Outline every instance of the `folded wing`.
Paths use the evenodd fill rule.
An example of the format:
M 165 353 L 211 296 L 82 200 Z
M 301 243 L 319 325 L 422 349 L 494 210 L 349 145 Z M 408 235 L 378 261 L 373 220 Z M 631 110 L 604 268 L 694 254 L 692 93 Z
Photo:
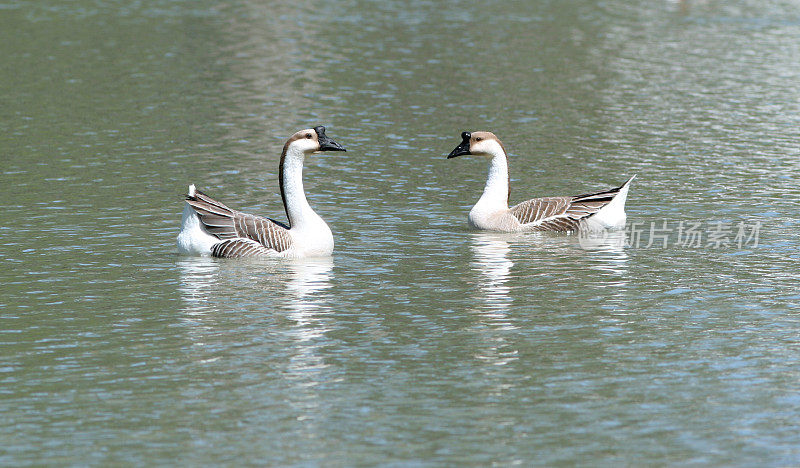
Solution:
M 610 190 L 576 196 L 539 198 L 528 200 L 510 208 L 510 212 L 522 224 L 534 230 L 547 231 L 577 231 L 582 220 L 595 214 L 611 202 L 624 185 Z
M 251 239 L 239 238 L 224 241 L 214 245 L 211 250 L 211 256 L 221 258 L 233 258 L 256 257 L 268 256 L 274 251 Z
M 186 201 L 195 211 L 206 230 L 212 235 L 220 239 L 221 243 L 212 247 L 212 256 L 216 257 L 269 255 L 270 253 L 281 252 L 288 249 L 291 245 L 292 240 L 288 232 L 288 227 L 268 218 L 244 213 L 231 209 L 196 189 L 194 194 L 186 197 Z

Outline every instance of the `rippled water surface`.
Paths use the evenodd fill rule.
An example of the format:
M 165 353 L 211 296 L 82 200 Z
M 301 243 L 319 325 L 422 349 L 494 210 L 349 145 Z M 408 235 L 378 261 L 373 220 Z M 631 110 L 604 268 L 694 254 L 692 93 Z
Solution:
M 800 357 L 798 204 L 800 157 L 800 16 L 793 1 L 467 2 L 333 0 L 328 2 L 92 1 L 11 1 L 0 5 L 0 205 L 3 215 L 0 256 L 0 464 L 7 465 L 439 465 L 610 465 L 689 464 L 787 466 L 800 464 Z M 304 177 L 309 201 L 331 226 L 337 243 L 333 258 L 298 261 L 233 261 L 179 257 L 174 246 L 185 188 L 191 182 L 235 208 L 281 218 L 277 165 L 283 141 L 296 130 L 320 124 L 349 151 L 308 158 Z M 576 194 L 617 185 L 637 173 L 628 202 L 629 230 L 606 239 L 540 234 L 504 235 L 472 232 L 465 215 L 482 190 L 487 163 L 476 158 L 444 159 L 465 129 L 495 131 L 510 152 L 513 203 L 535 196 Z M 686 241 L 689 226 L 702 237 Z

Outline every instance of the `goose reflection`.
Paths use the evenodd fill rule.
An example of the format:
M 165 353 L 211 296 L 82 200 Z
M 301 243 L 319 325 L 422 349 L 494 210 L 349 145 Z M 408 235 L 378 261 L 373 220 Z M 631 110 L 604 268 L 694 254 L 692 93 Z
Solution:
M 627 240 L 626 232 L 621 230 L 617 231 L 610 231 L 604 230 L 602 231 L 593 231 L 579 232 L 577 235 L 579 244 L 584 250 L 593 251 L 599 251 L 612 252 L 624 254 Z
M 219 289 L 220 264 L 217 260 L 207 257 L 182 257 L 176 262 L 180 277 L 178 288 L 182 301 L 181 314 L 178 319 L 186 328 L 187 337 L 195 349 L 200 349 L 205 346 L 217 327 L 216 319 L 219 315 L 219 303 L 215 297 Z M 204 356 L 199 356 L 200 363 L 209 360 Z
M 177 263 L 181 278 L 178 287 L 183 303 L 183 320 L 196 327 L 194 335 L 202 334 L 201 328 L 211 329 L 223 317 L 223 313 L 232 310 L 246 312 L 267 307 L 271 310 L 284 309 L 282 313 L 298 325 L 289 332 L 301 341 L 307 341 L 325 331 L 314 327 L 316 314 L 327 308 L 320 294 L 331 287 L 333 260 L 328 258 L 281 261 L 274 259 L 257 259 L 232 261 L 201 257 L 183 257 Z
M 217 261 L 208 257 L 181 257 L 177 264 L 180 275 L 178 290 L 184 303 L 183 311 L 189 316 L 201 315 L 213 308 L 213 304 L 209 299 L 209 293 L 216 287 L 219 265 Z
M 575 251 L 580 252 L 584 260 L 584 267 L 586 272 L 593 275 L 593 281 L 587 283 L 588 287 L 596 290 L 598 296 L 603 298 L 601 307 L 606 313 L 618 316 L 625 316 L 634 314 L 629 305 L 630 301 L 630 283 L 629 266 L 630 260 L 627 245 L 627 234 L 623 231 L 594 233 L 590 235 L 579 234 L 578 241 L 581 248 Z
M 627 271 L 629 256 L 626 250 L 627 240 L 627 236 L 625 231 L 601 231 L 603 232 L 583 233 L 578 234 L 578 242 L 581 248 L 588 253 L 589 257 L 597 261 L 589 264 L 590 268 L 594 268 L 602 272 L 617 275 L 624 275 Z
M 233 261 L 205 258 L 186 258 L 177 262 L 181 275 L 179 289 L 183 302 L 182 322 L 191 345 L 185 349 L 192 360 L 202 366 L 229 371 L 231 365 L 245 364 L 240 368 L 243 373 L 253 366 L 265 369 L 287 386 L 287 402 L 299 414 L 317 414 L 322 401 L 318 386 L 327 380 L 326 346 L 332 342 L 328 335 L 335 325 L 330 304 L 333 274 L 332 258 L 290 260 L 264 259 L 253 261 L 238 259 Z M 244 347 L 248 349 L 246 358 L 234 351 Z
M 508 282 L 511 270 L 514 264 L 509 258 L 511 247 L 508 241 L 510 234 L 486 232 L 472 233 L 471 248 L 473 254 L 472 269 L 477 272 L 479 277 L 478 288 L 480 295 L 479 300 L 484 304 L 475 311 L 481 319 L 480 328 L 481 345 L 475 347 L 474 358 L 488 364 L 481 367 L 485 380 L 498 383 L 491 386 L 491 393 L 499 395 L 508 389 L 504 384 L 503 370 L 509 364 L 519 359 L 519 354 L 514 344 L 508 340 L 509 333 L 518 328 L 510 314 L 512 303 Z
M 333 265 L 332 258 L 320 258 L 297 259 L 289 261 L 286 265 L 288 274 L 285 291 L 287 295 L 285 303 L 288 310 L 286 315 L 295 322 L 296 326 L 290 333 L 299 342 L 308 342 L 324 335 L 328 328 L 320 325 L 326 321 L 329 309 L 323 293 L 331 287 L 332 269 Z
M 328 341 L 326 334 L 333 330 L 326 291 L 331 288 L 332 270 L 333 265 L 332 258 L 313 258 L 292 260 L 286 264 L 289 277 L 286 284 L 287 302 L 286 317 L 295 323 L 285 329 L 285 334 L 292 342 L 286 369 L 286 378 L 294 383 L 298 389 L 311 389 L 317 386 L 323 379 L 321 374 L 328 365 L 324 362 L 324 353 L 322 348 Z M 315 396 L 306 400 L 306 404 L 317 405 Z
M 191 315 L 201 313 L 205 310 L 213 310 L 214 306 L 212 298 L 218 295 L 228 296 L 234 291 L 275 293 L 273 302 L 286 304 L 292 310 L 302 310 L 315 307 L 314 295 L 331 287 L 330 279 L 333 263 L 331 258 L 285 260 L 267 259 L 240 259 L 236 261 L 221 260 L 207 257 L 183 257 L 176 263 L 181 274 L 178 289 L 185 304 L 184 310 Z
M 286 264 L 289 274 L 289 280 L 287 284 L 287 289 L 296 300 L 301 309 L 307 306 L 314 307 L 313 303 L 306 304 L 305 300 L 312 299 L 314 294 L 319 293 L 331 287 L 333 261 L 331 257 L 323 257 L 319 258 L 293 259 Z
M 480 279 L 478 286 L 481 293 L 481 298 L 487 307 L 491 310 L 505 313 L 511 304 L 510 289 L 507 284 L 513 263 L 508 257 L 511 250 L 510 246 L 506 239 L 508 235 L 488 232 L 473 233 L 471 248 L 474 257 L 471 266 L 473 270 L 478 272 Z

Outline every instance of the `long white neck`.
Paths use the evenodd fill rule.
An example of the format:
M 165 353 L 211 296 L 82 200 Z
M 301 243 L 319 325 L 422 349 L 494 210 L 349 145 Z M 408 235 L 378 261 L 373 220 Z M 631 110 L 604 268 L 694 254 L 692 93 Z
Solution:
M 315 222 L 322 220 L 313 210 L 308 203 L 305 195 L 302 178 L 304 155 L 303 151 L 290 145 L 281 161 L 280 176 L 281 191 L 284 205 L 289 222 L 291 228 L 302 228 L 310 222 Z
M 482 195 L 476 205 L 485 208 L 508 209 L 509 186 L 508 165 L 506 154 L 499 147 L 496 152 L 492 153 L 486 184 Z

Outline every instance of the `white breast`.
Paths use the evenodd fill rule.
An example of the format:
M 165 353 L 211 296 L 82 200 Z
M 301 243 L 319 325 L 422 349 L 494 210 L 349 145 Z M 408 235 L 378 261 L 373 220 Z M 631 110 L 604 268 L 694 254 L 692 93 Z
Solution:
M 331 231 L 329 227 L 318 215 L 316 220 L 304 222 L 301 226 L 295 227 L 289 230 L 289 234 L 292 238 L 292 248 L 286 251 L 284 256 L 293 257 L 302 257 L 327 256 L 332 254 L 334 247 L 334 239 Z

